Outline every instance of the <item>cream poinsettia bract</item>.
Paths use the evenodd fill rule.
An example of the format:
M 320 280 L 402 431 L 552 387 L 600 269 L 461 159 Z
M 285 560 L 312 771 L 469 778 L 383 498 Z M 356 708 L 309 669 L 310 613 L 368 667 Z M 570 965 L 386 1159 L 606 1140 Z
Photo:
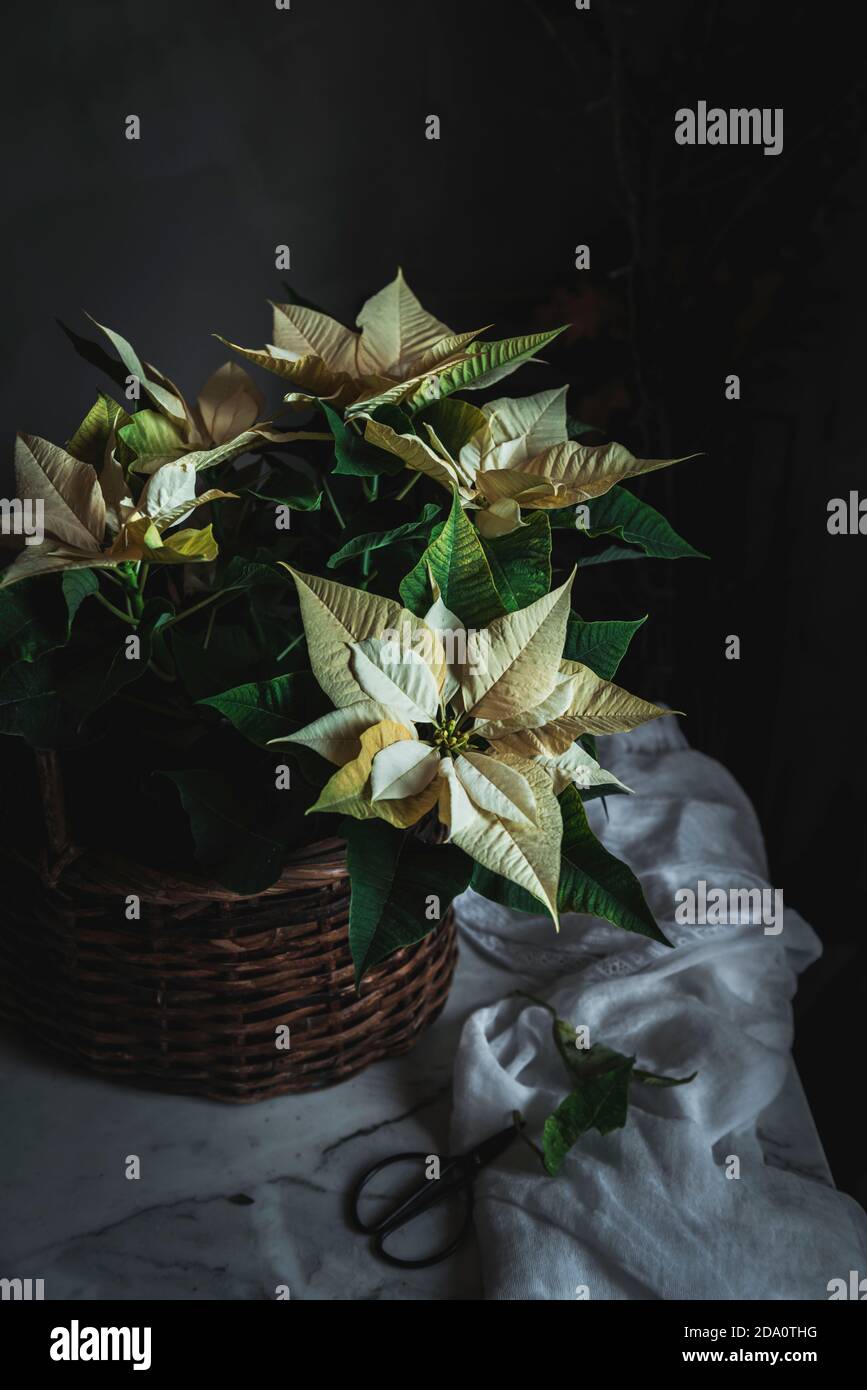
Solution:
M 442 372 L 467 360 L 482 329 L 457 334 L 423 308 L 399 269 L 395 279 L 366 302 L 356 319 L 357 333 L 322 312 L 297 304 L 273 304 L 273 342 L 260 349 L 247 349 L 221 338 L 231 348 L 292 384 L 285 400 L 302 405 L 320 400 L 349 413 L 362 402 L 369 407 L 398 402 L 428 384 L 436 396 L 436 379 Z M 465 390 L 489 385 L 518 367 L 523 356 L 475 375 Z
M 643 701 L 563 656 L 572 579 L 523 609 L 505 615 L 472 634 L 445 605 L 432 579 L 433 603 L 422 620 L 395 601 L 290 569 L 297 586 L 312 670 L 335 709 L 282 741 L 305 745 L 338 766 L 310 811 L 329 811 L 364 819 L 377 816 L 406 829 L 434 811 L 451 839 L 481 865 L 522 886 L 547 905 L 556 924 L 562 821 L 556 796 L 567 784 L 623 786 L 574 741 L 582 734 L 626 731 L 669 711 Z
M 117 427 L 118 439 L 136 454 L 133 470 L 149 475 L 165 464 L 184 458 L 199 470 L 216 467 L 271 442 L 279 444 L 306 439 L 321 439 L 323 435 L 304 432 L 284 432 L 273 429 L 271 420 L 258 421 L 265 399 L 247 371 L 237 363 L 227 361 L 207 379 L 194 405 L 189 404 L 177 386 L 152 365 L 141 360 L 132 345 L 118 333 L 92 320 L 111 342 L 131 376 L 135 378 L 154 408 L 139 410 Z
M 128 493 L 128 482 L 109 445 L 100 471 L 42 438 L 21 434 L 16 439 L 15 468 L 17 497 L 37 505 L 44 536 L 39 544 L 26 545 L 3 574 L 0 588 L 38 574 L 77 568 L 111 568 L 128 561 L 183 563 L 214 560 L 218 550 L 210 525 L 202 529 L 185 529 L 165 534 L 205 503 L 234 495 L 214 488 L 196 496 L 197 471 L 194 462 L 184 459 L 164 465 L 150 476 L 135 503 Z
M 566 397 L 566 386 L 520 398 L 499 398 L 478 408 L 460 400 L 440 403 L 449 429 L 449 447 L 444 443 L 436 424 L 423 419 L 418 433 L 400 434 L 387 425 L 367 417 L 364 438 L 401 459 L 407 467 L 426 474 L 451 491 L 457 491 L 465 507 L 477 509 L 477 529 L 488 538 L 507 533 L 521 525 L 521 509 L 552 509 L 589 501 L 629 478 L 682 461 L 674 459 L 638 459 L 619 443 L 591 447 L 568 439 Z

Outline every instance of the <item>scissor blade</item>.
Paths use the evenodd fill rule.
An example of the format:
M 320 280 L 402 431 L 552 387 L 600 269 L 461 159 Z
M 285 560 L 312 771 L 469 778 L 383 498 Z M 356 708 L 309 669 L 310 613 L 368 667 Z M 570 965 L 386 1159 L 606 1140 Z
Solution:
M 464 1162 L 470 1161 L 477 1170 L 495 1159 L 506 1150 L 520 1132 L 521 1126 L 514 1122 L 511 1126 L 483 1141 L 464 1156 Z
M 446 1200 L 449 1196 L 471 1185 L 472 1175 L 463 1171 L 459 1161 L 450 1160 L 442 1170 L 439 1178 L 428 1179 L 387 1216 L 376 1229 L 380 1237 L 384 1238 L 397 1229 L 407 1224 L 435 1205 Z

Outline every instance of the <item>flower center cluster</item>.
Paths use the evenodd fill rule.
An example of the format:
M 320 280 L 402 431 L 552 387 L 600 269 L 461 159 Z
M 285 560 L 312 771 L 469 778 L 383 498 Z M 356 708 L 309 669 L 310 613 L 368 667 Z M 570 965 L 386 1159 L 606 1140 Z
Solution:
M 433 737 L 434 745 L 451 753 L 461 752 L 469 744 L 469 733 L 458 733 L 457 728 L 459 721 L 459 717 L 454 717 L 436 725 Z

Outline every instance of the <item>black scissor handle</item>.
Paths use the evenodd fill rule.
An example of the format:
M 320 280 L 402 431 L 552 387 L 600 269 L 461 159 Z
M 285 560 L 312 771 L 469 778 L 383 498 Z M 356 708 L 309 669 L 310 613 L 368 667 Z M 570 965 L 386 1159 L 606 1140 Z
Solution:
M 374 1241 L 374 1249 L 381 1259 L 394 1266 L 401 1268 L 414 1269 L 430 1267 L 443 1261 L 452 1255 L 463 1243 L 469 1234 L 472 1223 L 474 1203 L 473 1190 L 471 1184 L 451 1188 L 452 1193 L 462 1193 L 465 1199 L 466 1209 L 463 1223 L 457 1235 L 444 1249 L 429 1256 L 415 1259 L 402 1258 L 392 1254 L 384 1248 L 384 1242 L 397 1227 L 390 1227 L 388 1231 L 378 1234 Z
M 439 1178 L 428 1180 L 382 1217 L 371 1223 L 364 1222 L 359 1215 L 359 1202 L 365 1188 L 381 1171 L 394 1164 L 415 1160 L 425 1161 L 430 1155 L 422 1152 L 403 1152 L 386 1158 L 368 1170 L 359 1181 L 350 1200 L 350 1211 L 357 1229 L 363 1233 L 375 1236 L 374 1251 L 386 1262 L 400 1268 L 422 1268 L 431 1266 L 449 1257 L 467 1237 L 472 1222 L 473 1208 L 472 1180 L 475 1172 L 468 1170 L 463 1160 L 446 1158 Z M 392 1233 L 406 1225 L 434 1206 L 457 1194 L 465 1196 L 466 1213 L 460 1231 L 448 1246 L 432 1255 L 417 1259 L 402 1258 L 385 1250 L 385 1242 Z
M 403 1152 L 387 1157 L 369 1169 L 361 1178 L 355 1188 L 350 1199 L 350 1209 L 357 1229 L 364 1234 L 372 1234 L 380 1232 L 396 1216 L 403 1210 L 404 1203 L 386 1216 L 371 1223 L 363 1222 L 359 1214 L 359 1204 L 362 1194 L 368 1183 L 387 1167 L 410 1160 L 425 1160 L 429 1155 L 419 1152 Z M 411 1201 L 415 1193 L 407 1201 Z

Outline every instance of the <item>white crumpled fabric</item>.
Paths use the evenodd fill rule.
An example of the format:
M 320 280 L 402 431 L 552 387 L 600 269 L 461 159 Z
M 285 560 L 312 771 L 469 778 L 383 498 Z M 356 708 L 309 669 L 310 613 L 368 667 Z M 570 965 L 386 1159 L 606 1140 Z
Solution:
M 599 801 L 587 804 L 593 829 L 639 876 L 654 915 L 677 949 L 671 950 L 588 917 L 566 916 L 558 937 L 550 920 L 507 911 L 469 892 L 456 905 L 464 937 L 515 971 L 515 989 L 530 988 L 572 1023 L 590 1025 L 590 1041 L 603 1041 L 658 1073 L 699 1076 L 690 1085 L 667 1090 L 632 1084 L 627 1126 L 604 1137 L 591 1131 L 572 1149 L 557 1179 L 547 1178 L 529 1148 L 519 1141 L 476 1182 L 476 1217 L 486 1297 L 496 1299 L 827 1299 L 829 1279 L 867 1272 L 867 1218 L 856 1202 L 834 1189 L 791 1058 L 791 1002 L 798 973 L 818 957 L 821 943 L 806 922 L 787 906 L 782 933 L 774 936 L 753 925 L 677 926 L 674 893 L 703 879 L 716 888 L 768 886 L 762 834 L 747 796 L 723 766 L 689 747 L 673 717 L 624 736 L 600 740 L 601 761 L 638 794 L 610 798 L 608 823 Z M 571 1088 L 551 1038 L 551 1016 L 540 1006 L 509 996 L 474 1013 L 465 1025 L 456 1062 L 452 1146 L 455 1153 L 506 1126 L 514 1109 L 522 1112 L 536 1141 L 545 1119 Z M 740 1178 L 726 1178 L 728 1156 L 740 1159 Z

